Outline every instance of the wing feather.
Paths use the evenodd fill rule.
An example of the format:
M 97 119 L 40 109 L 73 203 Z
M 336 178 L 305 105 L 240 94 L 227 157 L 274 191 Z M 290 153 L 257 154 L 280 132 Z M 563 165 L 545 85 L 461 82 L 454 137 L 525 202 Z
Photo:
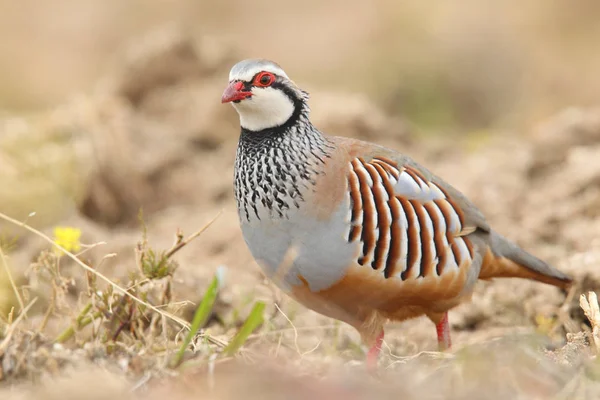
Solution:
M 362 253 L 357 260 L 360 265 L 369 265 L 387 278 L 395 276 L 403 280 L 440 276 L 446 271 L 460 269 L 463 263 L 472 261 L 474 255 L 472 245 L 467 236 L 479 229 L 489 232 L 489 227 L 480 211 L 462 194 L 410 159 L 402 157 L 376 156 L 371 158 L 358 157 L 351 160 L 349 183 L 349 189 L 354 199 L 351 212 L 355 220 L 357 215 L 364 214 L 360 229 L 361 235 L 351 235 L 351 240 L 362 241 Z

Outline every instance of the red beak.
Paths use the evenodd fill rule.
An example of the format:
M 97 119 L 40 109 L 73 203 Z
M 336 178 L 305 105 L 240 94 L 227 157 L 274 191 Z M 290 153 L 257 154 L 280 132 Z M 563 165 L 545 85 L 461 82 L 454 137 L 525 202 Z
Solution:
M 235 81 L 230 83 L 223 93 L 221 101 L 223 103 L 227 103 L 233 101 L 239 101 L 252 96 L 252 92 L 248 91 L 243 91 L 244 86 L 243 82 L 239 81 Z

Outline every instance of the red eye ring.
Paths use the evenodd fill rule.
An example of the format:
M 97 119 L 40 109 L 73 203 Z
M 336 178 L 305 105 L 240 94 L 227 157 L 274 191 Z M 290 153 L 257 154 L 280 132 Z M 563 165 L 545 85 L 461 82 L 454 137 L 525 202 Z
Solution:
M 258 87 L 267 87 L 271 85 L 272 85 L 275 80 L 275 75 L 269 72 L 264 71 L 255 76 L 253 84 Z

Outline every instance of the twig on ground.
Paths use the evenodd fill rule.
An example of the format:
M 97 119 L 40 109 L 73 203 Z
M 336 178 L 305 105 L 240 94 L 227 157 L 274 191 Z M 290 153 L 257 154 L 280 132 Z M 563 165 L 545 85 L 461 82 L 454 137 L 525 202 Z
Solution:
M 600 352 L 600 307 L 597 296 L 595 292 L 590 291 L 587 295 L 583 294 L 580 297 L 580 306 L 583 310 L 586 316 L 590 322 L 592 327 L 592 336 L 596 353 Z
M 278 335 L 286 332 L 293 331 L 299 332 L 302 331 L 311 331 L 320 330 L 333 329 L 338 326 L 334 324 L 329 324 L 325 325 L 312 326 L 300 327 L 296 327 L 277 329 L 271 330 L 266 332 L 262 332 L 258 334 L 249 335 L 249 339 L 254 339 L 258 337 L 273 335 Z
M 577 323 L 570 317 L 570 307 L 578 289 L 577 285 L 572 285 L 569 289 L 565 298 L 564 302 L 558 310 L 557 315 L 557 319 L 549 333 L 551 335 L 555 334 L 561 326 L 569 333 L 574 333 L 579 331 L 579 327 Z

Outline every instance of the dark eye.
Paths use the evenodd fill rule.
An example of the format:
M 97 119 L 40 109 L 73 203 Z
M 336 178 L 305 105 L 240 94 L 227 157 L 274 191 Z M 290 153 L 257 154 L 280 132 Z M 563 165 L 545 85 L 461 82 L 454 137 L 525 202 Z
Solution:
M 264 85 L 268 85 L 271 81 L 271 77 L 268 75 L 263 75 L 260 79 L 260 83 Z
M 255 86 L 265 87 L 269 86 L 275 81 L 275 77 L 272 73 L 266 72 L 260 72 L 256 77 L 254 81 Z

